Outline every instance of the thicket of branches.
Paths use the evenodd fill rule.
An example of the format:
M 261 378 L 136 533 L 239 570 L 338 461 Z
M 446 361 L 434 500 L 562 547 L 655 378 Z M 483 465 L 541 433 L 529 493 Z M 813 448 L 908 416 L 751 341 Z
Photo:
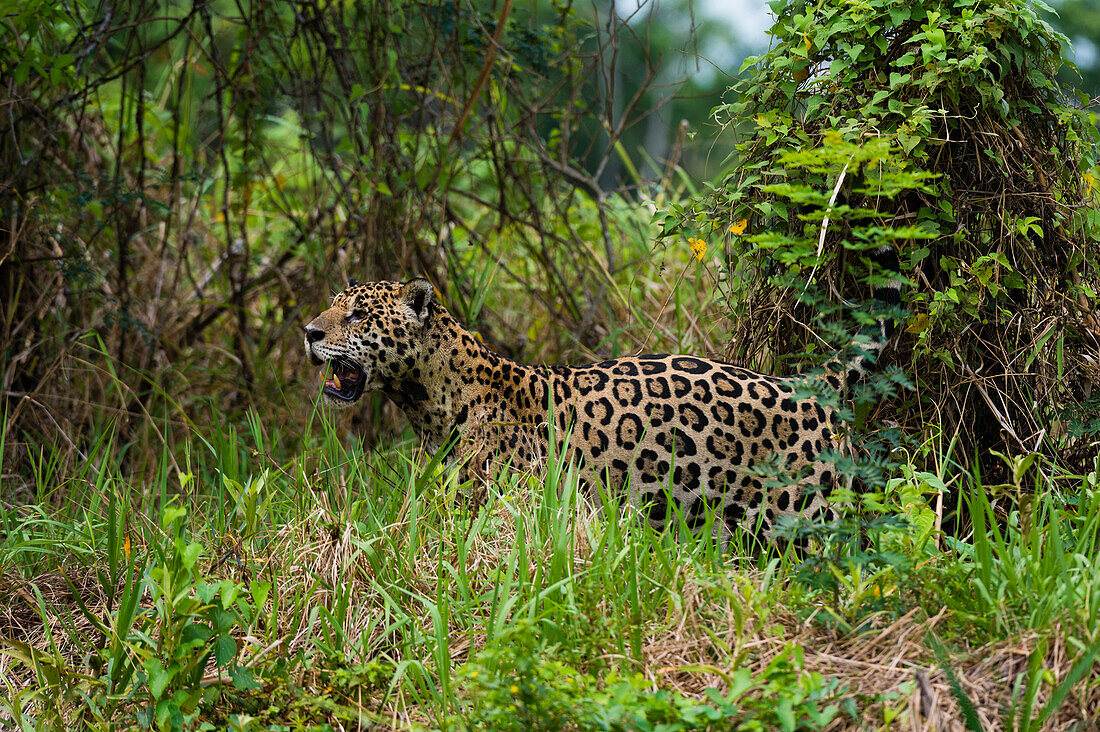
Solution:
M 5 474 L 33 456 L 34 445 L 63 448 L 69 459 L 85 458 L 92 438 L 113 423 L 136 445 L 157 444 L 174 424 L 304 399 L 312 388 L 283 377 L 301 372 L 298 329 L 345 280 L 428 275 L 453 307 L 506 351 L 523 348 L 523 337 L 482 305 L 486 283 L 495 278 L 524 289 L 554 327 L 550 353 L 597 349 L 618 304 L 608 299 L 608 287 L 627 264 L 617 243 L 638 235 L 611 189 L 630 179 L 619 145 L 670 93 L 646 42 L 644 18 L 582 17 L 567 1 L 530 11 L 506 3 L 422 3 L 382 0 L 341 3 L 159 2 L 145 0 L 125 4 L 25 2 L 0 21 L 0 82 L 5 100 L 0 138 L 0 395 L 7 433 Z

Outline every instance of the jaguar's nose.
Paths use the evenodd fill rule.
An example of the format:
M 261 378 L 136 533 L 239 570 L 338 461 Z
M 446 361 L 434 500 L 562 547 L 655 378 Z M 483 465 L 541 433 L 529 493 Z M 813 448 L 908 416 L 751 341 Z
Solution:
M 325 331 L 312 325 L 307 325 L 305 328 L 307 343 L 314 343 L 321 340 L 325 337 Z

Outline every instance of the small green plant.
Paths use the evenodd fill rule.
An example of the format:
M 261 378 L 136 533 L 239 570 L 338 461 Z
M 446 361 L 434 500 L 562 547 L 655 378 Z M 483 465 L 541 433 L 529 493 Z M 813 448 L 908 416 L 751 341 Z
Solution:
M 707 688 L 704 701 L 655 687 L 643 675 L 610 673 L 603 681 L 557 661 L 555 647 L 542 645 L 528 626 L 520 622 L 456 673 L 465 696 L 465 709 L 456 721 L 468 729 L 552 731 L 567 729 L 585 729 L 614 731 L 643 730 L 674 732 L 693 730 L 744 730 L 748 731 L 816 729 L 828 725 L 841 709 L 833 700 L 842 690 L 839 683 L 804 669 L 802 649 L 793 643 L 774 657 L 758 675 L 743 667 L 727 673 L 715 667 L 681 669 L 686 672 L 703 671 L 723 676 L 727 689 Z
M 140 726 L 167 729 L 185 729 L 210 710 L 222 692 L 217 684 L 203 684 L 206 675 L 227 673 L 239 691 L 258 687 L 251 671 L 235 664 L 239 651 L 237 640 L 257 619 L 255 608 L 263 605 L 271 585 L 255 582 L 248 590 L 232 580 L 209 581 L 200 567 L 203 545 L 187 535 L 185 509 L 173 504 L 165 508 L 159 526 L 148 533 L 149 546 L 140 551 L 132 541 L 125 511 L 117 510 L 120 503 L 113 495 L 109 500 L 104 551 L 106 569 L 96 571 L 104 596 L 109 598 L 106 615 L 94 611 L 81 599 L 82 591 L 69 582 L 77 610 L 93 630 L 93 637 L 81 637 L 71 618 L 64 626 L 68 643 L 76 642 L 86 648 L 89 673 L 76 672 L 58 652 L 46 656 L 24 643 L 12 641 L 7 653 L 34 671 L 43 689 L 57 696 L 52 702 L 43 697 L 45 716 L 61 724 L 66 717 L 60 702 L 97 696 L 101 701 L 85 710 L 92 720 L 105 724 L 131 714 Z
M 162 511 L 161 526 L 166 542 L 153 542 L 147 583 L 153 606 L 141 614 L 142 623 L 134 630 L 127 649 L 137 668 L 135 676 L 150 702 L 136 717 L 141 725 L 181 729 L 196 719 L 202 705 L 211 705 L 221 692 L 217 686 L 204 686 L 201 682 L 208 669 L 208 660 L 214 660 L 214 672 L 228 671 L 238 689 L 257 688 L 251 671 L 235 664 L 239 649 L 234 634 L 247 628 L 254 616 L 254 603 L 262 605 L 270 586 L 256 582 L 249 592 L 232 580 L 209 581 L 198 564 L 204 545 L 188 536 L 186 525 L 187 510 L 171 503 Z
M 519 621 L 489 647 L 479 653 L 475 660 L 461 668 L 455 678 L 466 690 L 467 708 L 460 719 L 470 729 L 546 732 L 564 729 L 591 715 L 594 710 L 590 694 L 594 684 L 592 677 L 582 674 L 551 657 L 553 649 L 541 650 L 529 624 Z

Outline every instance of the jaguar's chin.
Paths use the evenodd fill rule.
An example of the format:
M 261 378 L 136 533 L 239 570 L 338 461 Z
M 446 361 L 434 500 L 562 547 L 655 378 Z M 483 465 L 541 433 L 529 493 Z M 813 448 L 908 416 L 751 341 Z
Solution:
M 338 408 L 349 406 L 359 400 L 363 395 L 367 381 L 365 372 L 359 365 L 349 359 L 342 357 L 336 357 L 330 361 L 330 368 L 326 368 L 322 373 L 323 378 L 327 376 L 323 386 L 322 393 L 329 404 Z

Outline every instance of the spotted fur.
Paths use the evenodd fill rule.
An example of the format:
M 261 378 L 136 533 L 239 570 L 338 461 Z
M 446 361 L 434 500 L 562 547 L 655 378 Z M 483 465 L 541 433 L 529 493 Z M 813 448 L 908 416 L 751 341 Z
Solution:
M 778 377 L 765 375 L 722 362 L 685 355 L 655 355 L 621 358 L 583 366 L 538 366 L 518 364 L 493 352 L 462 327 L 434 298 L 432 286 L 424 279 L 407 282 L 353 283 L 334 298 L 332 306 L 305 327 L 306 350 L 316 365 L 331 363 L 334 375 L 323 388 L 324 399 L 337 408 L 351 405 L 366 391 L 380 390 L 401 407 L 429 452 L 457 444 L 450 458 L 460 460 L 467 474 L 484 479 L 506 464 L 518 470 L 539 470 L 548 454 L 551 407 L 559 444 L 569 432 L 568 456 L 580 464 L 586 483 L 618 488 L 627 484 L 630 503 L 644 510 L 651 525 L 661 529 L 673 516 L 670 498 L 689 526 L 698 527 L 713 510 L 719 530 L 740 526 L 769 535 L 777 515 L 794 512 L 831 516 L 829 490 L 835 481 L 833 465 L 816 457 L 845 447 L 834 411 L 813 398 L 796 396 L 796 388 L 808 378 L 823 379 L 831 389 L 842 390 L 865 370 L 864 356 L 814 377 Z M 864 348 L 873 358 L 886 343 L 887 332 L 884 324 Z M 822 486 L 821 490 L 804 491 L 806 485 Z

